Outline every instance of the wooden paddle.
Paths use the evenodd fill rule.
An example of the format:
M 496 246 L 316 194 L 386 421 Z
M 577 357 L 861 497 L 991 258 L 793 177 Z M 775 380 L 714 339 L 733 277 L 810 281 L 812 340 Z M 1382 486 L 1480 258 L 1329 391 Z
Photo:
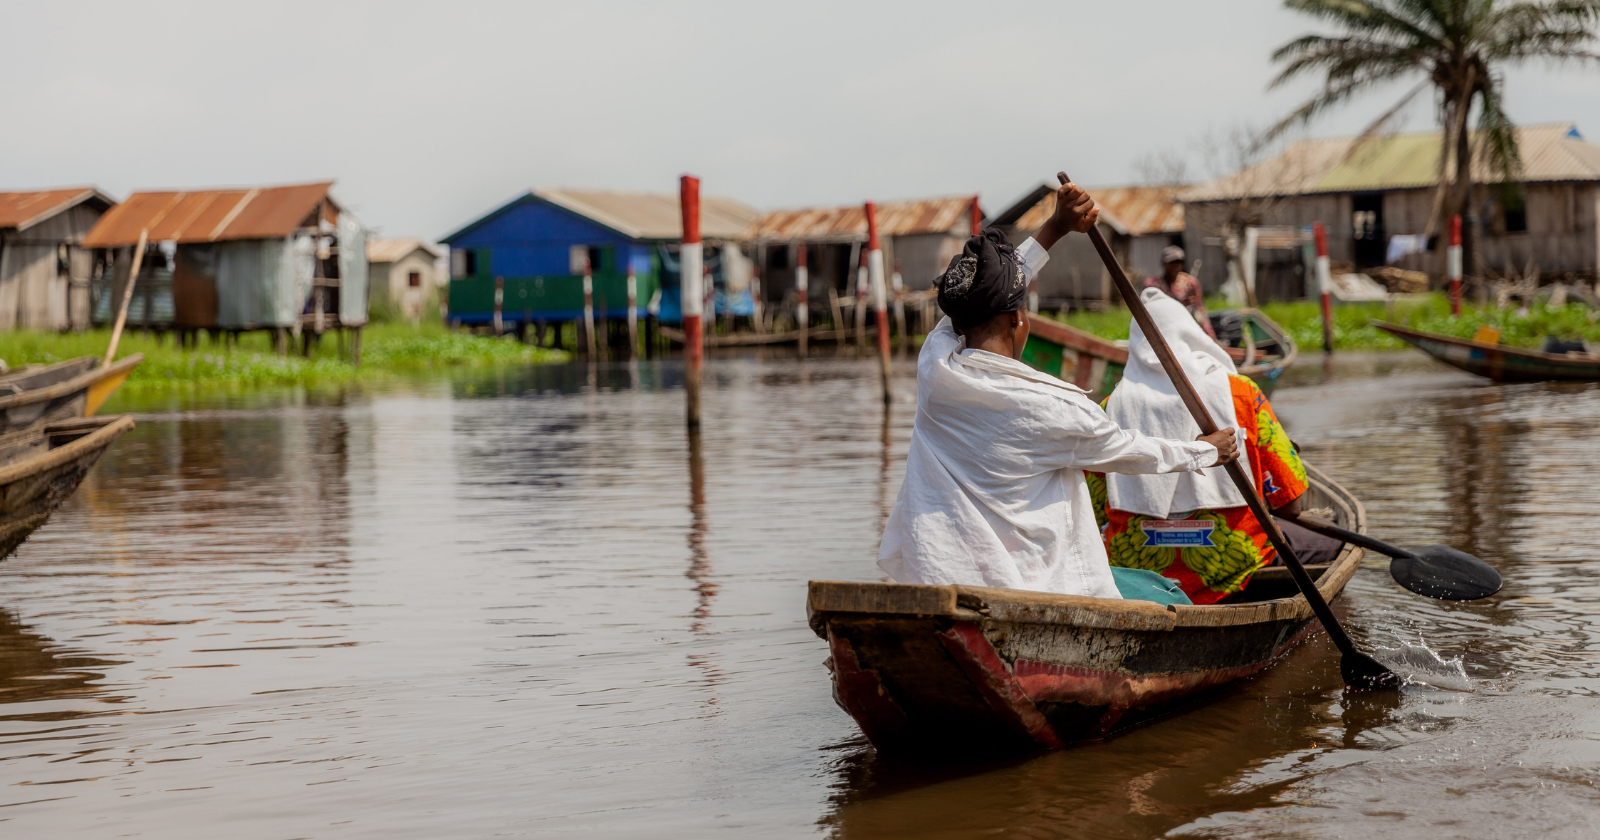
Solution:
M 1236 459 L 1226 466 L 1226 471 L 1244 498 L 1316 616 L 1341 653 L 1341 673 L 1348 687 L 1364 689 L 1399 686 L 1400 680 L 1391 670 L 1355 647 L 1283 535 L 1240 461 Z M 1131 283 L 1096 226 L 1090 226 L 1088 235 L 1137 323 L 1203 434 L 1216 433 L 1218 427 L 1182 369 Z M 1058 178 L 1062 184 L 1070 183 L 1066 172 L 1058 172 Z
M 1390 572 L 1395 581 L 1410 591 L 1430 597 L 1448 600 L 1476 600 L 1495 594 L 1503 586 L 1503 579 L 1497 571 L 1479 558 L 1445 545 L 1429 545 L 1412 552 L 1363 534 L 1342 528 L 1322 518 L 1303 513 L 1298 516 L 1284 518 L 1314 532 L 1381 553 L 1392 558 Z

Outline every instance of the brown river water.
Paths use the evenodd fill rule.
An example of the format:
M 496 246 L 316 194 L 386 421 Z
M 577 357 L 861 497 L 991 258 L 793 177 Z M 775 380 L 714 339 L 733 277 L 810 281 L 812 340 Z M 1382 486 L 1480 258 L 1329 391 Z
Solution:
M 1492 385 L 1409 354 L 1304 359 L 1280 384 L 1273 402 L 1310 459 L 1364 498 L 1374 533 L 1403 544 L 1446 542 L 1491 560 L 1508 581 L 1500 595 L 1471 605 L 1433 602 L 1400 590 L 1372 557 L 1339 603 L 1358 644 L 1395 648 L 1422 643 L 1465 664 L 1465 691 L 1414 684 L 1398 693 L 1344 694 L 1331 646 L 1319 635 L 1264 673 L 1194 707 L 1105 743 L 1013 760 L 939 765 L 878 757 L 829 697 L 824 644 L 805 627 L 805 581 L 815 578 L 873 580 L 879 534 L 901 479 L 914 402 L 914 366 L 898 363 L 895 407 L 885 418 L 872 361 L 731 357 L 709 363 L 704 436 L 693 446 L 684 430 L 681 370 L 674 362 L 487 372 L 330 392 L 119 399 L 139 420 L 52 521 L 0 567 L 0 837 L 321 838 L 637 837 L 1038 838 L 1245 837 L 1589 837 L 1600 835 L 1600 480 L 1600 386 Z

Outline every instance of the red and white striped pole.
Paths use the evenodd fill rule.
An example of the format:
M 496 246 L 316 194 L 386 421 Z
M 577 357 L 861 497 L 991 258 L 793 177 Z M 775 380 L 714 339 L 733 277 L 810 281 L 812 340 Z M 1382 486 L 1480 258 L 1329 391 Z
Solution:
M 630 260 L 627 276 L 626 286 L 627 294 L 627 325 L 629 345 L 628 358 L 634 358 L 637 354 L 637 280 L 635 272 Z
M 799 333 L 798 344 L 798 352 L 803 359 L 807 354 L 808 344 L 809 311 L 808 292 L 809 280 L 807 262 L 807 245 L 802 242 L 797 247 L 798 252 L 795 279 L 797 297 L 796 322 Z
M 1316 275 L 1320 290 L 1324 347 L 1325 354 L 1333 353 L 1333 328 L 1331 298 L 1331 264 L 1327 249 L 1326 228 L 1320 221 L 1313 224 L 1316 253 Z
M 1451 220 L 1449 244 L 1447 250 L 1447 270 L 1449 283 L 1452 317 L 1459 317 L 1461 313 L 1461 291 L 1463 268 L 1462 229 L 1462 216 L 1454 215 Z
M 752 267 L 751 286 L 753 328 L 755 332 L 761 332 L 763 320 L 762 315 L 763 306 L 761 285 L 760 266 L 758 263 Z
M 685 174 L 680 180 L 681 213 L 683 230 L 680 251 L 680 302 L 685 340 L 687 402 L 688 406 L 687 423 L 692 429 L 700 426 L 700 399 L 701 369 L 703 362 L 703 335 L 702 314 L 704 310 L 704 296 L 702 283 L 703 257 L 700 229 L 700 211 L 699 178 Z
M 586 257 L 584 264 L 583 289 L 583 313 L 587 353 L 590 360 L 594 360 L 597 356 L 593 299 L 592 266 Z
M 880 246 L 874 203 L 866 202 L 865 209 L 868 231 L 868 245 L 867 256 L 869 281 L 872 293 L 878 345 L 881 360 L 883 397 L 886 404 L 892 401 L 890 370 L 890 343 L 885 276 L 884 256 Z

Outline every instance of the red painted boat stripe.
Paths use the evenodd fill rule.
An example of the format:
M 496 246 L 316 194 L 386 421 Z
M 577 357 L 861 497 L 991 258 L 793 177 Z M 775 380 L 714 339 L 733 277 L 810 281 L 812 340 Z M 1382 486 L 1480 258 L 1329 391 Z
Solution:
M 957 623 L 948 631 L 938 634 L 941 641 L 992 708 L 1016 727 L 1047 748 L 1061 748 L 1063 744 L 1048 722 L 1029 698 L 1011 671 L 976 625 L 969 623 Z

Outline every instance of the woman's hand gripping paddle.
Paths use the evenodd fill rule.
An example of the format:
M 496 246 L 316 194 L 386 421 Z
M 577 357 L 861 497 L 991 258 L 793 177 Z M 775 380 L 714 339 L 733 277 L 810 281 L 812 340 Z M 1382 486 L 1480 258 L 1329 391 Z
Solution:
M 1240 461 L 1235 460 L 1226 465 L 1227 473 L 1241 493 L 1315 614 L 1341 653 L 1341 672 L 1348 687 L 1363 689 L 1399 686 L 1399 677 L 1372 657 L 1358 650 L 1339 624 L 1326 601 L 1280 531 Z M 1162 365 L 1203 434 L 1213 434 L 1218 428 L 1141 301 L 1138 293 L 1117 261 L 1097 227 L 1091 226 L 1087 233 L 1141 330 L 1150 342 Z M 1068 176 L 1062 171 L 1057 177 L 1063 185 L 1069 183 Z
M 1390 572 L 1395 581 L 1408 590 L 1425 596 L 1447 600 L 1476 600 L 1495 594 L 1503 585 L 1502 577 L 1495 569 L 1476 557 L 1445 545 L 1429 545 L 1412 552 L 1362 534 L 1344 529 L 1324 519 L 1306 513 L 1295 517 L 1284 517 L 1306 529 L 1392 557 Z

